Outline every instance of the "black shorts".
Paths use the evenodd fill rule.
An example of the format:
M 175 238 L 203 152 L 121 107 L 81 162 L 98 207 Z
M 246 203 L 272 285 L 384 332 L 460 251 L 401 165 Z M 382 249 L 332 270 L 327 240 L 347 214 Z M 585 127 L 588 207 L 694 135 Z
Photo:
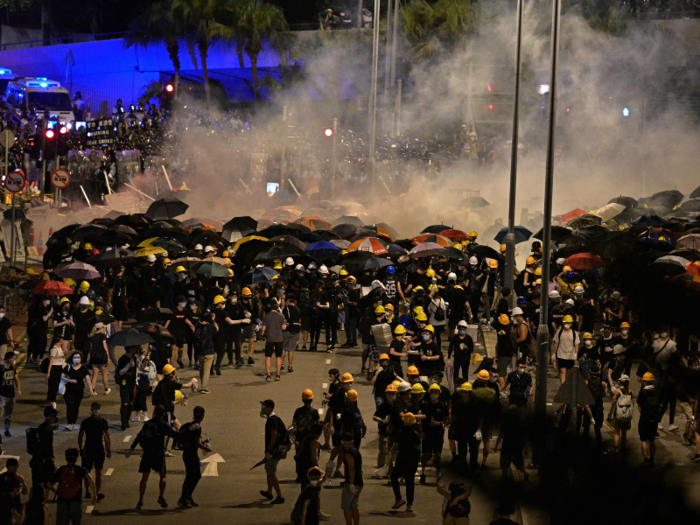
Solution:
M 302 315 L 301 318 L 301 327 L 302 331 L 306 331 L 307 332 L 311 330 L 312 323 L 312 319 L 310 315 Z
M 431 454 L 437 453 L 441 453 L 443 449 L 444 445 L 444 431 L 442 432 L 429 431 L 425 433 L 425 437 L 422 441 L 422 453 L 426 455 Z
M 458 435 L 456 426 L 453 424 L 448 427 L 448 439 L 451 440 L 455 441 L 458 439 Z
M 150 453 L 144 450 L 143 456 L 140 463 L 138 471 L 140 473 L 148 473 L 151 471 L 157 472 L 162 474 L 166 473 L 165 457 L 158 454 Z
M 98 470 L 102 470 L 104 466 L 106 455 L 104 450 L 88 451 L 90 450 L 85 449 L 82 456 L 81 463 L 82 467 L 90 471 L 94 468 L 94 469 Z
M 32 484 L 42 484 L 51 482 L 56 469 L 53 459 L 48 459 L 39 457 L 33 458 L 30 461 L 31 472 L 32 476 Z
M 512 463 L 518 470 L 524 469 L 524 457 L 522 452 L 510 453 L 502 450 L 500 460 L 500 468 L 505 469 L 509 468 Z
M 644 421 L 640 420 L 638 424 L 638 428 L 640 441 L 645 442 L 651 442 L 655 440 L 656 436 L 658 423 L 653 421 Z
M 181 348 L 183 348 L 188 341 L 187 335 L 183 333 L 184 334 L 172 334 L 174 339 L 174 343 L 176 347 Z
M 274 352 L 275 356 L 281 358 L 283 353 L 283 342 L 276 342 L 274 343 L 270 342 L 266 342 L 264 350 L 265 357 L 272 357 Z
M 557 365 L 559 369 L 564 369 L 571 370 L 575 364 L 575 360 L 562 359 L 558 358 L 557 359 Z

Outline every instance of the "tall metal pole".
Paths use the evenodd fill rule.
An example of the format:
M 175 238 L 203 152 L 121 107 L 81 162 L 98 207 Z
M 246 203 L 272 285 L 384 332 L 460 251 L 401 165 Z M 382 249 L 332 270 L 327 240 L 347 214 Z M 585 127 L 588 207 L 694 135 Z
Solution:
M 396 136 L 401 137 L 401 109 L 402 87 L 402 81 L 403 80 L 399 79 L 397 85 L 396 111 L 396 124 L 395 128 L 396 132 Z
M 10 266 L 14 265 L 15 259 L 15 231 L 16 209 L 16 194 L 12 192 L 11 216 L 12 222 L 11 226 L 10 245 Z
M 537 335 L 538 346 L 537 357 L 537 370 L 535 404 L 535 415 L 543 421 L 546 416 L 546 404 L 548 369 L 549 335 L 548 322 L 548 288 L 550 272 L 550 258 L 553 182 L 557 84 L 557 68 L 559 45 L 560 17 L 561 0 L 553 0 L 551 51 L 550 100 L 548 128 L 548 138 L 544 202 L 542 264 L 542 283 L 540 301 L 540 317 Z
M 373 25 L 373 46 L 372 69 L 372 75 L 369 112 L 370 114 L 369 130 L 370 140 L 369 149 L 371 176 L 373 179 L 375 176 L 375 158 L 376 118 L 376 108 L 378 65 L 379 31 L 380 11 L 380 0 L 374 0 Z
M 361 30 L 363 23 L 363 0 L 358 0 L 357 22 L 356 27 Z
M 396 82 L 396 64 L 397 48 L 398 34 L 399 12 L 399 0 L 395 0 L 394 9 L 393 34 L 392 38 L 391 57 L 390 86 L 394 86 Z
M 331 200 L 335 199 L 336 193 L 335 188 L 336 182 L 337 160 L 337 142 L 338 122 L 338 118 L 333 118 L 332 121 L 333 136 L 332 137 L 332 167 L 331 190 Z
M 392 4 L 391 0 L 387 0 L 387 21 L 386 34 L 385 57 L 384 87 L 384 95 L 385 105 L 390 83 L 391 59 L 391 50 L 392 46 L 391 43 L 392 33 L 391 29 L 392 19 Z M 383 108 L 384 112 L 386 109 L 386 105 Z
M 517 181 L 517 172 L 519 129 L 519 98 L 520 90 L 522 25 L 523 9 L 524 0 L 518 0 L 516 21 L 516 51 L 514 101 L 511 158 L 509 203 L 508 220 L 508 232 L 505 239 L 506 248 L 505 287 L 513 290 L 514 283 L 515 263 L 515 216 Z M 513 298 L 515 294 L 511 294 L 509 300 L 511 309 L 514 305 Z
M 286 149 L 287 133 L 288 131 L 286 122 L 288 114 L 288 108 L 285 104 L 283 107 L 283 127 L 281 140 L 282 142 L 281 160 L 280 167 L 280 176 L 279 189 L 280 193 L 284 188 L 285 174 L 285 165 Z

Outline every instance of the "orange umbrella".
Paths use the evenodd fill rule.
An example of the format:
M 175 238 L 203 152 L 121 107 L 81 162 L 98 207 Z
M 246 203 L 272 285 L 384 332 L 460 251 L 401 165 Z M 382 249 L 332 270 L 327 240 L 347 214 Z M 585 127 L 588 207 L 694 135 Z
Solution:
M 384 228 L 376 225 L 366 225 L 361 227 L 363 229 L 370 230 L 375 233 L 376 236 L 381 238 L 389 243 L 393 242 L 391 234 Z
M 583 210 L 578 208 L 569 212 L 568 212 L 561 216 L 561 220 L 560 223 L 567 223 L 579 216 L 588 213 L 586 210 Z
M 310 216 L 305 216 L 293 222 L 295 222 L 303 225 L 314 231 L 319 229 L 328 230 L 332 227 L 331 223 L 324 221 L 317 216 L 314 215 Z
M 411 240 L 414 245 L 418 245 L 426 242 L 439 244 L 441 246 L 446 248 L 451 247 L 455 244 L 450 239 L 441 235 L 435 234 L 423 234 L 411 239 Z

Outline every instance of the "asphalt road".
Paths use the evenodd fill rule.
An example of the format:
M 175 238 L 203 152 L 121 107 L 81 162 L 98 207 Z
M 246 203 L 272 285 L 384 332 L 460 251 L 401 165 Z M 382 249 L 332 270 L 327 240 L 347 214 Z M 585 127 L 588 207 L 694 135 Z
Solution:
M 165 525 L 173 519 L 193 519 L 200 523 L 216 520 L 259 525 L 287 523 L 299 490 L 295 477 L 293 455 L 280 463 L 279 474 L 286 503 L 282 505 L 271 505 L 258 494 L 266 486 L 264 468 L 250 469 L 263 456 L 264 420 L 259 417 L 260 401 L 270 398 L 277 403 L 276 412 L 288 426 L 295 409 L 301 405 L 301 391 L 310 387 L 316 395 L 315 407 L 321 408 L 320 395 L 327 387 L 327 370 L 332 367 L 355 374 L 355 387 L 360 395 L 359 406 L 369 427 L 362 448 L 366 483 L 360 502 L 362 523 L 388 524 L 407 519 L 417 522 L 440 523 L 442 498 L 436 490 L 434 469 L 428 469 L 428 486 L 417 485 L 413 512 L 392 511 L 393 493 L 385 480 L 369 479 L 377 461 L 376 425 L 370 420 L 374 407 L 369 383 L 359 374 L 360 364 L 359 350 L 338 350 L 335 354 L 296 352 L 293 373 L 283 372 L 281 382 L 265 382 L 262 353 L 256 351 L 256 364 L 236 370 L 224 368 L 220 377 L 212 376 L 209 395 L 192 394 L 186 407 L 177 406 L 176 414 L 181 422 L 188 421 L 195 406 L 200 405 L 207 410 L 202 436 L 211 438 L 212 454 L 208 455 L 210 462 L 202 466 L 204 475 L 194 495 L 200 507 L 193 509 L 180 509 L 176 506 L 184 476 L 184 468 L 179 453 L 167 460 L 168 470 L 166 497 L 170 507 L 162 510 L 157 503 L 157 477 L 151 477 L 143 510 L 135 510 L 140 476 L 137 472 L 139 461 L 137 454 L 128 459 L 123 455 L 141 426 L 137 423 L 123 433 L 119 428 L 119 396 L 116 388 L 106 397 L 98 382 L 98 399 L 103 405 L 103 414 L 110 422 L 114 454 L 106 464 L 103 491 L 106 497 L 94 509 L 85 501 L 87 523 L 123 525 L 125 517 L 137 517 L 139 521 Z M 47 387 L 42 376 L 33 367 L 24 367 L 20 374 L 24 395 L 17 404 L 12 427 L 13 438 L 3 438 L 5 455 L 20 456 L 20 472 L 29 476 L 24 430 L 40 422 Z M 699 501 L 698 465 L 688 462 L 693 451 L 681 444 L 679 433 L 660 432 L 657 464 L 677 465 L 677 475 L 682 476 L 694 500 Z M 344 523 L 340 502 L 339 479 L 322 491 L 322 509 L 332 516 L 330 523 Z M 472 497 L 471 524 L 489 523 L 496 504 L 476 489 Z M 55 436 L 55 447 L 58 465 L 62 464 L 63 450 L 77 444 L 77 432 L 64 431 L 62 426 Z M 634 423 L 628 446 L 630 461 L 642 463 Z M 524 509 L 526 524 L 547 524 L 548 518 L 535 509 Z M 498 454 L 492 454 L 487 462 L 491 468 L 481 475 L 499 477 Z M 89 415 L 90 397 L 83 400 L 79 421 Z M 184 381 L 197 374 L 192 368 L 177 372 Z M 558 380 L 550 378 L 550 396 L 557 392 Z M 612 433 L 604 431 L 605 442 L 612 442 Z M 321 458 L 322 466 L 327 461 L 328 453 L 324 452 Z M 65 414 L 65 406 L 59 401 L 62 419 Z M 446 462 L 450 454 L 446 448 L 443 457 Z M 536 482 L 536 472 L 532 471 L 531 482 Z

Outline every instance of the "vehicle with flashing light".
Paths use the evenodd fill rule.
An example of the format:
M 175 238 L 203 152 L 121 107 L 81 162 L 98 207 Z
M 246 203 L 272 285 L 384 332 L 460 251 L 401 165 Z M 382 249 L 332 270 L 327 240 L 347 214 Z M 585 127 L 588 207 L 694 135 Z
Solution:
M 18 78 L 9 82 L 5 91 L 6 104 L 21 116 L 29 115 L 35 110 L 38 117 L 42 118 L 47 110 L 49 114 L 49 119 L 67 125 L 71 125 L 75 119 L 70 94 L 59 82 L 40 77 L 34 78 Z
M 15 80 L 17 77 L 10 68 L 0 68 L 0 93 L 4 94 L 6 90 L 7 86 L 11 80 Z

